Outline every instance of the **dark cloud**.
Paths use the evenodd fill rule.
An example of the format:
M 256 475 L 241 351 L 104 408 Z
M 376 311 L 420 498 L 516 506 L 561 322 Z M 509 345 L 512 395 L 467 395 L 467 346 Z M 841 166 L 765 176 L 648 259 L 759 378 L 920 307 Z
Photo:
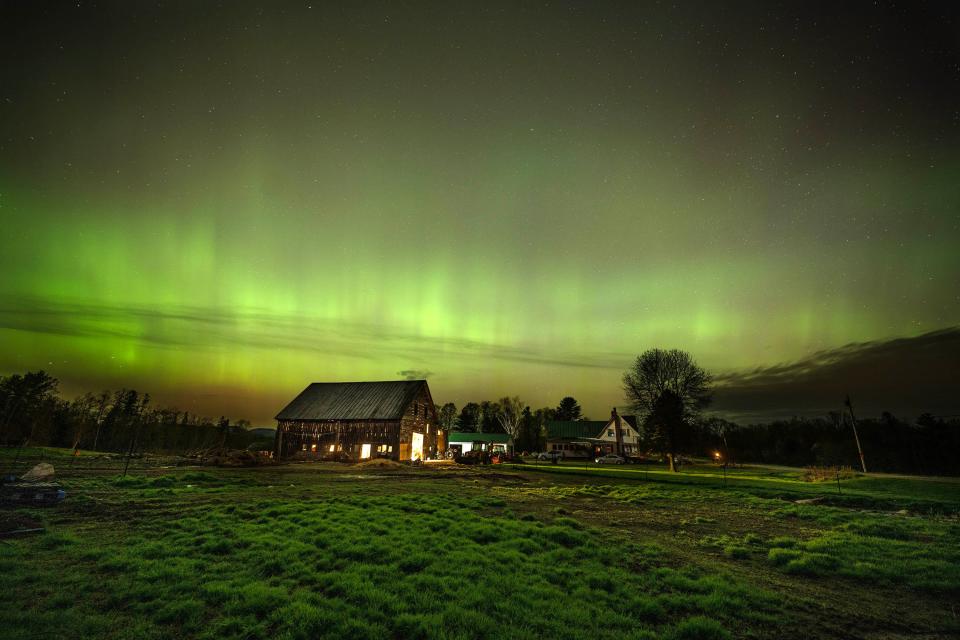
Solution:
M 160 348 L 180 349 L 184 348 L 199 349 L 238 346 L 266 349 L 286 349 L 369 359 L 375 357 L 370 345 L 376 345 L 376 357 L 388 354 L 411 360 L 449 355 L 578 368 L 620 368 L 630 358 L 614 352 L 590 352 L 554 351 L 545 353 L 538 349 L 458 338 L 425 337 L 398 327 L 340 320 L 326 320 L 294 315 L 279 315 L 265 311 L 242 311 L 184 306 L 158 308 L 138 305 L 107 305 L 11 296 L 0 304 L 0 328 L 34 333 L 87 338 L 114 338 L 130 340 Z M 0 367 L 8 365 L 0 353 Z M 424 372 L 411 369 L 411 373 L 423 376 Z
M 412 369 L 408 369 L 397 372 L 398 376 L 402 377 L 406 380 L 420 380 L 429 378 L 433 372 L 426 370 Z
M 834 349 L 821 351 L 795 362 L 717 376 L 714 409 L 741 421 L 759 421 L 777 417 L 821 414 L 841 408 L 846 394 L 850 395 L 858 414 L 867 417 L 888 410 L 898 415 L 915 416 L 924 411 L 943 415 L 960 413 L 960 327 L 953 327 L 913 337 L 850 344 Z

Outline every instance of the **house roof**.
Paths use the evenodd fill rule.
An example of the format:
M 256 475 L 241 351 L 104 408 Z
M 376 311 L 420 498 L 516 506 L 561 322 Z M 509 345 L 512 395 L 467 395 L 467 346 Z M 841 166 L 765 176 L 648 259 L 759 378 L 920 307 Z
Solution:
M 604 421 L 546 421 L 547 439 L 593 439 L 598 437 L 612 420 Z M 637 426 L 636 416 L 630 415 L 620 415 L 621 419 L 636 430 Z
M 312 383 L 307 387 L 283 409 L 276 416 L 276 420 L 399 420 L 423 387 L 427 384 L 425 380 L 406 381 L 352 382 Z
M 602 430 L 609 421 L 547 421 L 546 426 L 548 439 L 553 439 L 572 438 L 576 439 L 589 438 L 595 438 Z
M 468 432 L 449 432 L 447 439 L 448 443 L 471 443 L 475 442 L 498 443 L 509 443 L 510 439 L 510 435 L 503 433 L 490 433 Z

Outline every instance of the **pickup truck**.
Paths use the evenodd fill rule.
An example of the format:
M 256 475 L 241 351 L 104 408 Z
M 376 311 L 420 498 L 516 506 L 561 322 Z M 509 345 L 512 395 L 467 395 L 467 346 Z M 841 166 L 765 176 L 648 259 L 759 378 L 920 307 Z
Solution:
M 537 460 L 552 461 L 556 460 L 558 461 L 563 459 L 563 452 L 558 450 L 548 451 L 537 454 L 536 458 Z

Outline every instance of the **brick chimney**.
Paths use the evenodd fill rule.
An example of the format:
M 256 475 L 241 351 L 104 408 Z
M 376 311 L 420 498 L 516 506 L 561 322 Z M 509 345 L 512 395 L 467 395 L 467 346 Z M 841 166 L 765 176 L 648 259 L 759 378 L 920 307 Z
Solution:
M 615 428 L 615 438 L 616 442 L 615 447 L 615 454 L 623 456 L 623 435 L 621 418 L 618 414 L 616 407 L 613 407 L 611 414 L 611 420 L 613 421 Z

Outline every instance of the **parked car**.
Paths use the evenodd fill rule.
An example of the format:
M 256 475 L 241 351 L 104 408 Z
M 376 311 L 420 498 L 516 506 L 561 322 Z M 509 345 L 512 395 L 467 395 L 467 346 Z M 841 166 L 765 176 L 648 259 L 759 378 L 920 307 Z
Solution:
M 595 461 L 598 464 L 624 464 L 626 461 L 624 457 L 614 454 L 609 454 L 596 458 Z
M 548 451 L 537 454 L 536 459 L 539 460 L 550 461 L 563 459 L 563 452 L 558 450 Z

